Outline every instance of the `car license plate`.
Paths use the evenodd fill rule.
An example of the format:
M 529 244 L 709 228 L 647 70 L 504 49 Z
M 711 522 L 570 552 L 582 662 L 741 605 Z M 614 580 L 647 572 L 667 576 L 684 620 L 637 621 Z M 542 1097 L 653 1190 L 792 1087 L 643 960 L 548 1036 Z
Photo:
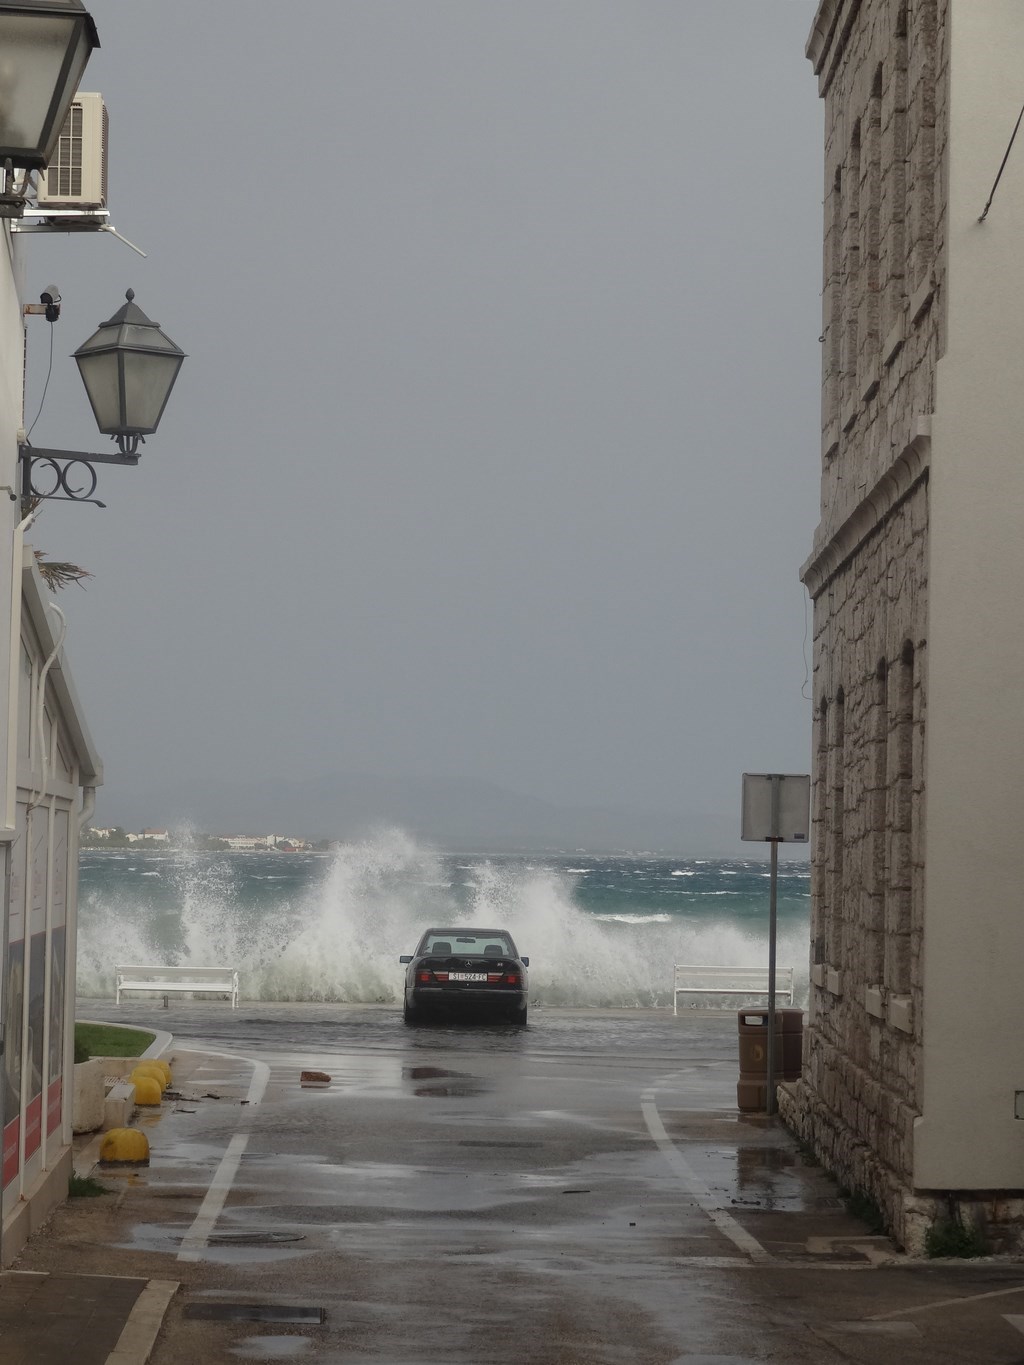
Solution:
M 463 972 L 449 972 L 449 981 L 475 983 L 486 983 L 487 979 L 487 973 Z

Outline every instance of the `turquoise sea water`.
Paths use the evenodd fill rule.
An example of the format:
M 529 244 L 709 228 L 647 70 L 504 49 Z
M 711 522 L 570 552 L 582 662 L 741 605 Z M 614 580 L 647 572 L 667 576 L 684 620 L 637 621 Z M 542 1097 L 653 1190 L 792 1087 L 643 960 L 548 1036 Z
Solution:
M 111 997 L 114 963 L 184 963 L 238 966 L 245 999 L 368 1001 L 397 1000 L 402 986 L 398 955 L 412 951 L 423 927 L 458 923 L 509 927 L 521 951 L 531 957 L 531 993 L 537 1001 L 563 1005 L 642 1006 L 671 1004 L 672 964 L 767 965 L 769 874 L 767 862 L 592 856 L 583 853 L 527 856 L 453 856 L 431 851 L 397 831 L 326 854 L 235 853 L 226 854 L 84 850 L 80 862 L 79 995 Z M 810 873 L 805 863 L 780 865 L 778 964 L 796 968 L 798 1003 L 806 996 Z

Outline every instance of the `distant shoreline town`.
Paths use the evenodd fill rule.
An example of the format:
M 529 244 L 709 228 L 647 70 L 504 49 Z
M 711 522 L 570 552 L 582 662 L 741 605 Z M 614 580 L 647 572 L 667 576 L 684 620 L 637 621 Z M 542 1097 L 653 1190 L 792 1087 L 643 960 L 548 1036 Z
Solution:
M 214 835 L 189 831 L 172 831 L 150 828 L 135 833 L 118 826 L 106 828 L 88 827 L 81 833 L 80 846 L 84 848 L 173 848 L 203 851 L 252 851 L 288 853 L 330 851 L 338 847 L 338 841 L 325 839 L 314 841 L 302 837 L 273 834 L 249 835 Z

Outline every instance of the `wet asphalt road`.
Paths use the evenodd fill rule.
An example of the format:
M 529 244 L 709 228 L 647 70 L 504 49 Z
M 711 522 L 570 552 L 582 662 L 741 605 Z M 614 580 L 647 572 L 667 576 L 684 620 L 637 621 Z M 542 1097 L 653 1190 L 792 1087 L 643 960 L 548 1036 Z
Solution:
M 50 1269 L 73 1260 L 78 1269 L 179 1279 L 183 1284 L 153 1357 L 155 1365 L 247 1359 L 466 1365 L 532 1361 L 539 1365 L 800 1362 L 1024 1362 L 1024 1277 L 1019 1266 L 908 1266 L 892 1260 L 893 1249 L 847 1213 L 835 1187 L 772 1121 L 737 1116 L 735 1014 L 535 1010 L 527 1030 L 497 1024 L 405 1028 L 395 1007 L 173 1004 L 168 1012 L 141 1001 L 120 1007 L 80 1001 L 78 1015 L 168 1028 L 174 1035 L 175 1085 L 183 1097 L 147 1120 L 154 1163 L 140 1175 L 104 1176 L 116 1199 L 74 1202 L 32 1246 L 22 1268 Z M 242 1302 L 324 1309 L 324 1324 L 286 1326 L 193 1318 L 190 1311 Z M 322 1090 L 299 1085 L 301 1068 L 320 1068 L 333 1078 Z M 210 1190 L 223 1198 L 210 1216 Z

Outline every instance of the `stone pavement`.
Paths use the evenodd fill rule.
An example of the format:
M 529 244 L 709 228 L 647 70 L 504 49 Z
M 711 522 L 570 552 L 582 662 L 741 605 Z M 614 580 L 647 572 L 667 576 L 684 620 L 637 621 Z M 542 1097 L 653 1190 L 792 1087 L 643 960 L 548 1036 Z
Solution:
M 177 1286 L 176 1282 L 121 1277 L 8 1271 L 0 1273 L 0 1362 L 4 1365 L 89 1365 L 145 1365 L 166 1311 Z

